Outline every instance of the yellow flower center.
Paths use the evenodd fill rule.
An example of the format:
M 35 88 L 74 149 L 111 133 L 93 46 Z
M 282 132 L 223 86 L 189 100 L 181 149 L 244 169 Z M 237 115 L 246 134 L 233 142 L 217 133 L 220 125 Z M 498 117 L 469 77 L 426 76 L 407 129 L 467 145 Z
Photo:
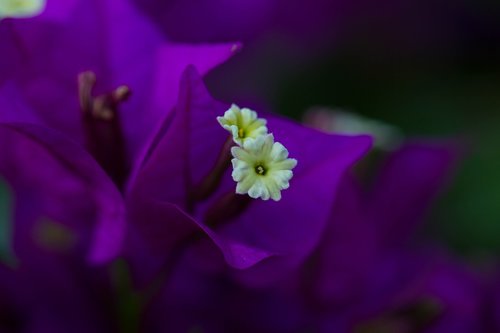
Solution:
M 265 175 L 266 171 L 266 170 L 263 166 L 259 164 L 255 168 L 256 173 L 260 175 Z

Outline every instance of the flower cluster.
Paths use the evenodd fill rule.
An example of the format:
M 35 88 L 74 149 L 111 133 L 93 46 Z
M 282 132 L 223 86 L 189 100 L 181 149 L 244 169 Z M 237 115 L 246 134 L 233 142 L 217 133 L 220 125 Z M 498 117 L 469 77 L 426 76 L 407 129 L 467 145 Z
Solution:
M 267 201 L 270 197 L 275 201 L 281 200 L 281 190 L 289 188 L 289 181 L 293 176 L 292 169 L 297 165 L 297 160 L 288 158 L 288 150 L 280 143 L 274 141 L 274 136 L 268 133 L 265 119 L 258 118 L 256 112 L 246 108 L 240 109 L 237 105 L 233 104 L 230 109 L 225 112 L 224 117 L 217 117 L 218 123 L 232 134 L 232 138 L 238 146 L 231 148 L 233 170 L 232 175 L 233 180 L 237 182 L 236 193 L 241 194 L 247 194 L 254 199 L 261 198 Z
M 320 114 L 320 131 L 272 113 L 259 117 L 255 111 L 215 100 L 204 81 L 204 75 L 224 63 L 242 49 L 238 42 L 188 44 L 175 42 L 166 35 L 169 30 L 158 25 L 158 18 L 183 12 L 175 0 L 154 17 L 130 0 L 0 0 L 0 223 L 0 332 L 108 332 L 269 332 L 278 333 L 325 332 L 466 332 L 496 331 L 500 326 L 494 315 L 500 308 L 499 288 L 487 286 L 473 271 L 441 248 L 416 245 L 412 242 L 430 204 L 445 184 L 460 155 L 456 143 L 404 140 L 396 128 L 359 117 L 346 116 L 331 129 L 330 113 Z M 374 169 L 368 158 L 357 164 L 371 148 L 373 137 L 383 139 L 383 163 Z M 259 13 L 278 4 L 256 1 L 249 5 Z

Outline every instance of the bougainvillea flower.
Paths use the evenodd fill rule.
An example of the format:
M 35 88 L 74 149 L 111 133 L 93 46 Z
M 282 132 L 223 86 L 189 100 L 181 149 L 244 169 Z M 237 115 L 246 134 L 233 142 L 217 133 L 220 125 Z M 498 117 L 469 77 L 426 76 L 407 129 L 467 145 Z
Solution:
M 232 136 L 218 124 L 217 117 L 222 115 L 230 106 L 214 101 L 210 96 L 194 67 L 189 67 L 182 78 L 179 100 L 171 119 L 167 120 L 137 175 L 129 199 L 136 203 L 141 201 L 141 209 L 135 212 L 142 219 L 133 219 L 141 222 L 137 227 L 149 232 L 148 243 L 161 252 L 168 253 L 173 244 L 195 230 L 202 230 L 217 246 L 230 266 L 240 269 L 249 268 L 266 259 L 254 275 L 265 279 L 272 278 L 272 274 L 257 274 L 259 270 L 276 269 L 296 265 L 313 249 L 323 230 L 342 175 L 369 148 L 371 140 L 368 136 L 350 137 L 323 134 L 271 115 L 263 116 L 273 133 L 299 162 L 294 170 L 294 176 L 279 202 L 256 200 L 235 193 L 236 185 L 230 175 L 230 167 L 221 171 L 215 167 L 227 141 L 232 142 Z M 194 193 L 198 184 L 217 176 L 214 171 L 222 174 L 219 185 L 207 196 L 200 198 Z M 157 219 L 161 211 L 168 211 L 172 218 Z M 244 275 L 248 278 L 253 275 L 247 270 Z
M 8 89 L 17 89 L 20 95 L 35 112 L 31 120 L 61 131 L 88 148 L 99 161 L 102 156 L 112 156 L 115 163 L 132 164 L 135 159 L 159 124 L 175 103 L 180 75 L 187 65 L 194 64 L 204 73 L 224 61 L 240 48 L 234 43 L 214 45 L 181 45 L 170 43 L 143 17 L 125 0 L 113 0 L 101 2 L 53 0 L 48 2 L 46 10 L 39 16 L 28 19 L 5 19 L 0 22 L 0 32 L 2 57 L 0 61 L 0 84 Z M 4 110 L 0 118 L 19 121 L 16 114 L 9 110 Z M 105 113 L 112 114 L 112 119 L 99 117 Z M 120 154 L 126 156 L 128 160 L 124 162 Z M 111 144 L 115 145 L 103 152 Z

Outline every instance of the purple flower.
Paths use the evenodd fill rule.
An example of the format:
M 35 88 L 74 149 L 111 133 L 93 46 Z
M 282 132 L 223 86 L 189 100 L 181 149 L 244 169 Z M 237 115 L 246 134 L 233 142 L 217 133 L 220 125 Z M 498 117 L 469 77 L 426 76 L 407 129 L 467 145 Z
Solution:
M 201 257 L 211 252 L 209 244 L 192 237 L 193 233 L 205 232 L 214 244 L 220 249 L 227 263 L 233 268 L 247 269 L 259 263 L 254 269 L 235 274 L 241 278 L 256 283 L 276 279 L 275 275 L 298 265 L 315 246 L 325 226 L 342 175 L 369 148 L 370 140 L 367 136 L 349 137 L 323 134 L 270 114 L 265 116 L 268 126 L 279 140 L 299 162 L 296 168 L 288 190 L 284 191 L 280 202 L 252 200 L 245 196 L 235 194 L 236 185 L 230 176 L 230 169 L 222 173 L 219 186 L 211 191 L 209 196 L 199 198 L 193 195 L 193 191 L 200 184 L 214 176 L 214 167 L 225 144 L 232 137 L 217 123 L 217 117 L 222 115 L 230 106 L 215 101 L 211 98 L 195 69 L 191 67 L 185 73 L 182 79 L 179 100 L 172 117 L 166 120 L 160 134 L 156 139 L 137 175 L 129 198 L 134 204 L 133 220 L 145 236 L 150 247 L 160 257 L 169 254 L 183 242 L 199 243 Z
M 203 270 L 223 265 L 219 250 L 232 268 L 245 269 L 261 263 L 255 270 L 248 270 L 240 277 L 257 284 L 271 280 L 299 264 L 315 246 L 325 225 L 341 176 L 370 147 L 369 137 L 345 137 L 322 134 L 271 115 L 266 117 L 275 134 L 300 162 L 291 186 L 278 203 L 253 201 L 235 194 L 235 184 L 226 170 L 217 189 L 201 197 L 193 196 L 194 189 L 208 177 L 228 136 L 215 120 L 228 108 L 210 97 L 196 71 L 191 66 L 182 77 L 180 91 L 177 86 L 181 70 L 191 62 L 205 72 L 234 53 L 235 45 L 193 47 L 166 43 L 154 30 L 123 1 L 115 0 L 104 3 L 75 1 L 58 8 L 53 0 L 41 16 L 24 20 L 4 20 L 0 22 L 0 34 L 12 42 L 3 47 L 11 60 L 0 61 L 1 66 L 5 71 L 0 78 L 0 140 L 4 153 L 0 159 L 0 173 L 13 190 L 16 204 L 14 222 L 14 254 L 29 273 L 17 272 L 28 282 L 31 274 L 42 274 L 40 283 L 33 285 L 33 293 L 47 297 L 55 287 L 50 280 L 52 272 L 40 273 L 42 266 L 55 260 L 53 271 L 62 272 L 61 285 L 74 283 L 65 273 L 82 270 L 83 290 L 87 288 L 86 267 L 82 258 L 87 254 L 93 262 L 108 261 L 120 253 L 127 221 L 131 223 L 127 255 L 140 262 L 139 269 L 147 272 L 151 262 L 167 270 L 162 260 L 191 253 Z M 58 296 L 53 299 L 58 304 L 47 308 L 48 318 L 68 301 Z M 65 258 L 63 263 L 57 262 L 59 255 L 45 255 L 45 247 L 63 251 Z M 87 305 L 77 285 L 75 299 Z M 130 43 L 130 36 L 141 36 L 134 45 Z M 170 112 L 178 91 L 179 97 L 175 110 Z M 36 301 L 29 297 L 25 304 Z
M 0 215 L 1 222 L 11 220 L 12 240 L 0 237 L 0 329 L 28 332 L 107 332 L 119 330 L 120 320 L 129 318 L 146 331 L 190 331 L 287 332 L 313 329 L 325 332 L 371 332 L 378 329 L 399 332 L 478 332 L 483 299 L 477 278 L 447 255 L 409 246 L 430 204 L 447 179 L 458 155 L 450 146 L 412 143 L 390 156 L 367 191 L 347 172 L 369 148 L 372 140 L 366 136 L 344 136 L 321 133 L 263 111 L 254 138 L 247 138 L 228 121 L 218 120 L 233 132 L 229 135 L 217 120 L 230 106 L 212 99 L 195 67 L 204 73 L 231 56 L 240 46 L 236 44 L 194 46 L 171 43 L 166 38 L 175 25 L 181 38 L 207 40 L 226 39 L 209 22 L 227 7 L 244 14 L 242 30 L 230 33 L 250 39 L 252 34 L 287 21 L 291 12 L 308 7 L 305 2 L 287 3 L 289 11 L 281 12 L 282 2 L 222 2 L 210 7 L 200 2 L 200 20 L 185 26 L 184 17 L 197 17 L 198 12 L 185 12 L 184 3 L 168 1 L 169 10 L 150 13 L 156 18 L 173 18 L 161 26 L 162 33 L 124 0 L 95 1 L 73 0 L 49 0 L 46 10 L 36 18 L 0 20 L 1 51 L 0 68 L 0 184 L 6 184 L 12 203 L 10 215 Z M 128 275 L 110 282 L 110 267 L 91 267 L 88 262 L 108 262 L 121 254 L 130 262 L 135 285 L 122 286 Z M 267 158 L 276 165 L 276 178 L 253 190 L 244 182 L 268 174 Z M 319 0 L 319 10 L 296 26 L 308 27 L 309 19 L 325 18 L 331 2 Z M 320 23 L 302 33 L 307 37 L 322 27 Z M 254 17 L 267 24 L 254 31 Z M 145 2 L 148 10 L 164 4 Z M 201 36 L 197 25 L 208 25 Z M 231 151 L 235 170 L 231 173 Z

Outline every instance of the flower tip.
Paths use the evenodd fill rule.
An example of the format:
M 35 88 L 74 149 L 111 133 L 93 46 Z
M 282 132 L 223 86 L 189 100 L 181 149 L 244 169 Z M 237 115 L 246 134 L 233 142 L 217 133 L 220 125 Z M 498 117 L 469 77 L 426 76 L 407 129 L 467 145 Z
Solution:
M 265 119 L 258 118 L 257 113 L 254 111 L 247 108 L 239 108 L 234 102 L 222 117 L 216 117 L 219 124 L 231 134 L 235 143 L 241 146 L 247 141 L 257 138 L 260 136 L 267 134 L 267 128 Z
M 224 128 L 224 117 L 219 116 L 217 117 L 216 118 L 217 122 Z

